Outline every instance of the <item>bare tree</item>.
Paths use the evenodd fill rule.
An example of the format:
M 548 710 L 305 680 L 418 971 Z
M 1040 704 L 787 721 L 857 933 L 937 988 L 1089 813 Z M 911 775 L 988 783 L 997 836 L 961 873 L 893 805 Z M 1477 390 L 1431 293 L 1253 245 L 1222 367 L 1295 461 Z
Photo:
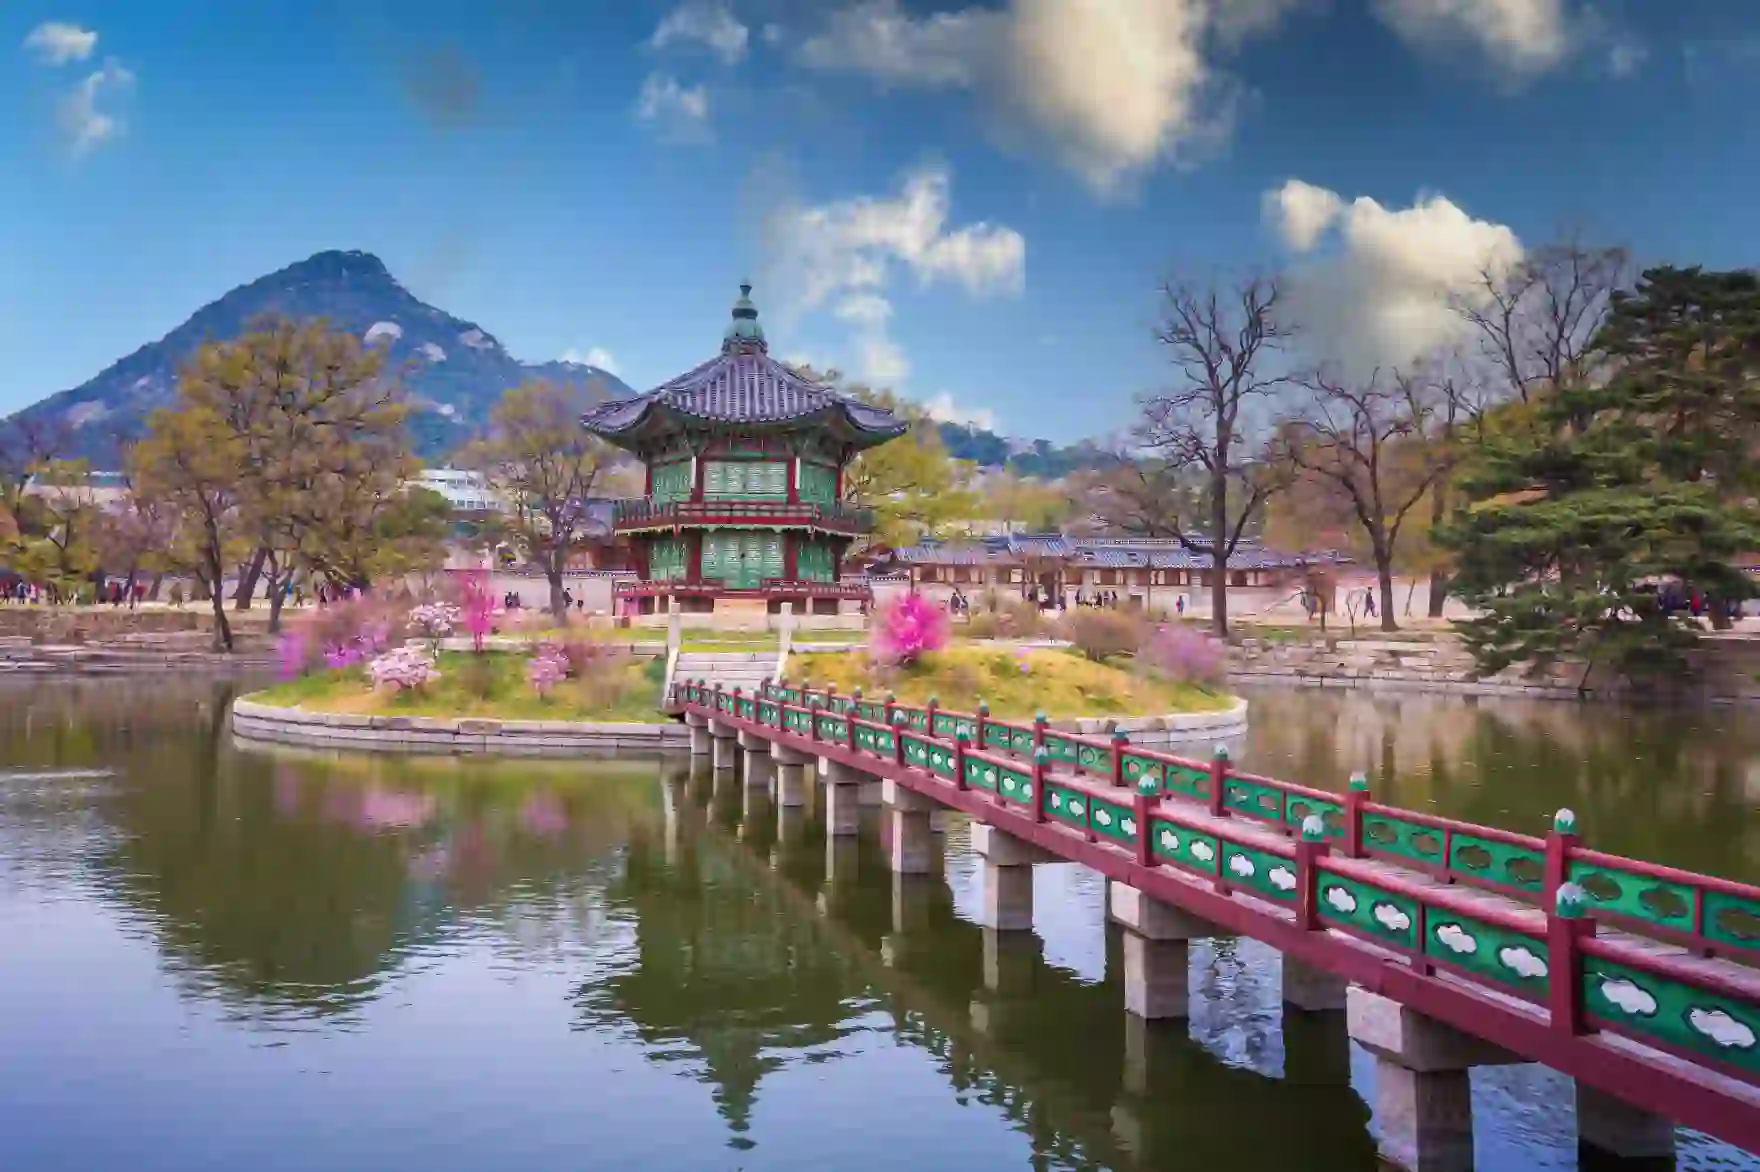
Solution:
M 1293 467 L 1309 474 L 1343 496 L 1364 534 L 1376 569 L 1382 630 L 1397 630 L 1393 598 L 1393 564 L 1406 517 L 1448 471 L 1448 462 L 1430 449 L 1444 405 L 1453 399 L 1450 386 L 1430 374 L 1376 371 L 1363 381 L 1339 380 L 1320 372 L 1304 380 L 1312 398 L 1302 414 L 1286 423 L 1280 432 L 1279 455 Z
M 1620 247 L 1590 248 L 1574 233 L 1539 248 L 1508 270 L 1483 270 L 1474 285 L 1456 301 L 1456 310 L 1471 328 L 1472 351 L 1483 374 L 1482 404 L 1513 399 L 1526 403 L 1553 388 L 1583 386 L 1596 376 L 1598 357 L 1591 344 L 1610 307 L 1612 294 L 1629 281 L 1630 255 Z
M 1528 403 L 1556 388 L 1583 386 L 1601 374 L 1592 342 L 1611 306 L 1613 293 L 1629 283 L 1630 255 L 1623 247 L 1592 247 L 1573 231 L 1529 253 L 1522 261 L 1506 269 L 1483 268 L 1477 280 L 1454 300 L 1454 309 L 1468 327 L 1466 341 L 1448 359 L 1453 375 L 1439 422 L 1443 448 L 1454 453 L 1476 432 L 1488 408 L 1507 401 Z M 1429 611 L 1432 618 L 1442 616 L 1450 575 L 1439 566 L 1431 572 Z M 1440 527 L 1447 513 L 1450 484 L 1446 477 L 1437 480 L 1431 500 L 1432 528 Z
M 1247 527 L 1279 482 L 1262 448 L 1280 394 L 1292 381 L 1287 372 L 1272 369 L 1294 330 L 1279 319 L 1280 287 L 1275 277 L 1252 276 L 1227 289 L 1169 281 L 1162 286 L 1162 319 L 1154 331 L 1177 375 L 1171 389 L 1145 398 L 1134 436 L 1141 456 L 1133 482 L 1128 473 L 1118 477 L 1122 490 L 1112 503 L 1131 514 L 1121 523 L 1151 535 L 1172 537 L 1193 553 L 1208 556 L 1213 631 L 1219 636 L 1227 635 L 1227 567 Z

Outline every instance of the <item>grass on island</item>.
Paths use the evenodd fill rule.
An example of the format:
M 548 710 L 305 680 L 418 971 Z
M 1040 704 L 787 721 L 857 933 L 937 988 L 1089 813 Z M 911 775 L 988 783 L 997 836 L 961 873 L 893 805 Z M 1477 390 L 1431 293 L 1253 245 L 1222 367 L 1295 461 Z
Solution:
M 831 683 L 846 694 L 859 685 L 869 697 L 894 692 L 902 703 L 921 704 L 933 695 L 946 710 L 972 711 L 981 698 L 998 719 L 1027 719 L 1040 710 L 1053 718 L 1147 716 L 1224 710 L 1235 701 L 1227 692 L 1157 679 L 1113 663 L 1095 663 L 1071 651 L 1056 649 L 1009 650 L 971 644 L 955 645 L 934 653 L 905 668 L 884 672 L 864 656 L 845 653 L 809 653 L 792 655 L 787 671 L 790 680 L 808 679 L 815 688 Z
M 266 704 L 341 714 L 631 723 L 658 723 L 668 719 L 656 710 L 663 661 L 639 657 L 622 668 L 622 678 L 603 683 L 564 680 L 542 698 L 530 688 L 525 675 L 526 655 L 486 651 L 481 658 L 481 668 L 472 662 L 476 657 L 470 652 L 441 652 L 437 663 L 439 677 L 415 693 L 373 690 L 364 671 L 358 668 L 322 672 L 278 684 L 247 698 Z M 469 686 L 474 672 L 484 670 L 488 687 L 480 689 Z

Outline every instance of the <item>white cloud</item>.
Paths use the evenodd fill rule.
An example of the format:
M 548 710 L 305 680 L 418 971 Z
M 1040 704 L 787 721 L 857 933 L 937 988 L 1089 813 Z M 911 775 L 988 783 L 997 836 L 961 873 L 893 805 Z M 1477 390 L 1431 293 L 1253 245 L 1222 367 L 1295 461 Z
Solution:
M 957 402 L 950 392 L 943 390 L 922 404 L 929 417 L 939 422 L 950 422 L 995 431 L 998 425 L 997 416 L 991 408 L 972 408 Z
M 561 357 L 562 362 L 587 365 L 615 375 L 619 373 L 618 366 L 611 352 L 602 347 L 594 346 L 583 352 L 570 347 Z
M 1463 43 L 1473 45 L 1504 73 L 1516 79 L 1532 77 L 1561 64 L 1584 42 L 1597 34 L 1601 26 L 1586 8 L 1573 10 L 1566 0 L 1373 0 L 1376 16 L 1411 46 L 1428 50 L 1445 50 Z
M 637 101 L 636 114 L 639 121 L 663 131 L 685 137 L 694 137 L 705 133 L 709 114 L 709 97 L 704 85 L 685 87 L 674 77 L 661 73 L 652 73 L 644 81 Z
M 1406 365 L 1459 338 L 1464 328 L 1452 301 L 1471 297 L 1485 272 L 1502 273 L 1521 259 L 1524 249 L 1508 225 L 1474 218 L 1441 194 L 1422 193 L 1410 208 L 1388 208 L 1368 196 L 1346 202 L 1334 192 L 1292 179 L 1261 201 L 1270 225 L 1297 253 L 1313 253 L 1324 245 L 1332 246 L 1290 278 L 1290 310 L 1299 324 L 1347 369 L 1359 373 L 1377 365 Z
M 47 65 L 60 65 L 89 58 L 98 43 L 98 33 L 70 23 L 55 21 L 47 21 L 37 25 L 24 38 L 23 47 Z
M 1264 195 L 1264 216 L 1271 221 L 1288 247 L 1301 252 L 1311 250 L 1325 231 L 1331 226 L 1343 209 L 1343 200 L 1333 191 L 1292 178 L 1282 186 Z
M 956 228 L 949 227 L 951 174 L 943 167 L 923 167 L 907 176 L 896 196 L 864 196 L 817 205 L 786 204 L 772 214 L 766 227 L 779 277 L 797 309 L 807 312 L 825 308 L 850 328 L 858 359 L 856 375 L 878 386 L 898 383 L 910 372 L 909 362 L 888 331 L 893 308 L 887 289 L 898 272 L 914 276 L 919 287 L 951 283 L 973 296 L 1019 292 L 1024 284 L 1025 240 L 1011 228 L 982 222 Z
M 99 69 L 89 74 L 62 98 L 57 108 L 57 122 L 74 155 L 79 158 L 121 135 L 127 127 L 120 117 L 99 108 L 100 101 L 127 91 L 135 80 L 134 74 L 114 61 L 108 61 Z
M 861 74 L 885 85 L 980 92 L 1020 140 L 1048 146 L 1060 162 L 1101 193 L 1113 191 L 1138 172 L 1214 142 L 1227 127 L 1226 80 L 1211 61 L 1211 50 L 1269 30 L 1304 0 L 1011 0 L 1004 9 L 975 7 L 916 18 L 894 0 L 864 0 L 830 15 L 818 33 L 799 44 L 798 58 L 813 69 Z
M 746 55 L 749 38 L 749 29 L 735 17 L 725 5 L 694 0 L 675 9 L 664 17 L 654 33 L 650 43 L 654 48 L 662 49 L 673 45 L 695 43 L 706 47 L 724 62 L 731 65 L 740 61 Z

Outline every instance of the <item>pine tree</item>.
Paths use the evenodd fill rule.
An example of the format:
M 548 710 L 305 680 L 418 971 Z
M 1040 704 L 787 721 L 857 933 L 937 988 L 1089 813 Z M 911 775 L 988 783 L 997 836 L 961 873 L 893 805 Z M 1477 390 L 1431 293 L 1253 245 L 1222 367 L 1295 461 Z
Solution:
M 1495 410 L 1462 493 L 1466 502 L 1438 538 L 1458 554 L 1458 591 L 1483 614 L 1463 626 L 1463 635 L 1486 672 L 1523 662 L 1542 667 L 1562 656 L 1579 656 L 1627 676 L 1677 668 L 1700 627 L 1681 612 L 1664 613 L 1658 588 L 1673 581 L 1704 593 L 1720 620 L 1725 606 L 1755 592 L 1736 564 L 1740 555 L 1760 546 L 1760 513 L 1754 498 L 1760 423 L 1760 281 L 1754 274 L 1661 268 L 1646 271 L 1633 290 L 1618 294 L 1594 344 L 1600 375 L 1582 385 L 1555 386 L 1534 401 Z

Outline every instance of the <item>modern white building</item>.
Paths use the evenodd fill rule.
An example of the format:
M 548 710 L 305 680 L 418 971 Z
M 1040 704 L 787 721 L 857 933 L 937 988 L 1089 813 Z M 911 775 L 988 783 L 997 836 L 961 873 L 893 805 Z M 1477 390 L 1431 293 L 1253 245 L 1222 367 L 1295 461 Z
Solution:
M 413 483 L 436 492 L 446 499 L 454 512 L 476 512 L 505 511 L 505 505 L 487 484 L 482 474 L 474 471 L 442 467 L 423 469 Z

